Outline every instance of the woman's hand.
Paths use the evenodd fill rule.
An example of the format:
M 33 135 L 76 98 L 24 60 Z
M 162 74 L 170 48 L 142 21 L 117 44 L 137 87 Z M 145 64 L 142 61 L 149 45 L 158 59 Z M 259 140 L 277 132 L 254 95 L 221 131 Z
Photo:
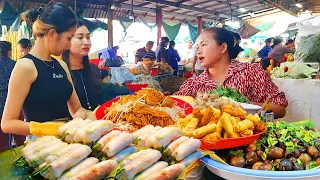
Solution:
M 279 118 L 283 118 L 286 114 L 286 107 L 284 106 L 278 105 L 271 103 L 269 103 L 270 107 L 270 110 L 274 113 L 274 117 L 275 119 Z M 257 106 L 262 106 L 265 104 L 263 103 L 249 102 L 252 104 L 259 105 Z

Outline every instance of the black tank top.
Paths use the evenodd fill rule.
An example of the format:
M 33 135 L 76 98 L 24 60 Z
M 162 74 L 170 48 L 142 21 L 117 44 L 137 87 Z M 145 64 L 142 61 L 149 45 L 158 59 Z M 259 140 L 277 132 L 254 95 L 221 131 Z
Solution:
M 52 58 L 53 61 L 49 62 L 47 61 L 43 61 L 30 54 L 29 54 L 24 57 L 25 58 L 31 59 L 34 63 L 38 72 L 38 75 L 36 79 L 32 84 L 29 93 L 26 98 L 23 107 L 23 112 L 27 122 L 31 121 L 44 122 L 62 118 L 70 117 L 69 110 L 68 112 L 67 102 L 70 98 L 72 94 L 73 90 L 72 85 L 68 79 L 65 71 L 58 61 L 56 59 Z

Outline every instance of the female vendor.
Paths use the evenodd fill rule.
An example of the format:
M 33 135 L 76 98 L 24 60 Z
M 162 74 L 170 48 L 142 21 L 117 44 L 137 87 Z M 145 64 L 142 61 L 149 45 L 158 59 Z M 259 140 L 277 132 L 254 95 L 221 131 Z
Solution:
M 74 36 L 71 41 L 71 45 L 70 49 L 64 52 L 62 58 L 66 63 L 69 67 L 76 91 L 82 106 L 86 109 L 93 110 L 99 105 L 100 97 L 101 86 L 100 73 L 98 67 L 90 63 L 88 55 L 91 47 L 90 33 L 88 29 L 80 19 L 77 24 L 77 29 Z
M 74 117 L 78 117 L 91 119 L 95 119 L 94 115 L 89 111 L 85 110 L 81 105 L 77 95 L 74 89 L 70 73 L 66 64 L 62 61 L 58 61 L 50 56 L 53 55 L 58 56 L 71 47 L 71 40 L 75 33 L 77 20 L 74 14 L 70 8 L 62 3 L 51 2 L 44 7 L 30 11 L 27 16 L 33 24 L 33 35 L 35 38 L 35 44 L 30 53 L 23 58 L 19 60 L 15 66 L 10 79 L 9 86 L 8 95 L 1 124 L 1 128 L 4 133 L 9 133 L 23 135 L 30 135 L 30 121 L 44 122 L 49 121 L 65 119 L 71 115 Z M 27 122 L 18 120 L 22 108 Z
M 183 95 L 195 97 L 198 92 L 207 92 L 216 88 L 220 83 L 225 87 L 234 87 L 245 96 L 247 97 L 250 102 L 261 106 L 270 97 L 270 108 L 274 113 L 276 118 L 280 118 L 285 116 L 288 103 L 284 93 L 280 92 L 269 76 L 267 76 L 261 66 L 256 66 L 246 63 L 242 63 L 234 60 L 241 50 L 241 48 L 230 31 L 220 28 L 208 28 L 202 33 L 200 35 L 197 41 L 198 45 L 198 55 L 201 65 L 206 69 L 199 77 L 187 79 L 181 87 L 179 91 L 174 94 L 177 95 Z

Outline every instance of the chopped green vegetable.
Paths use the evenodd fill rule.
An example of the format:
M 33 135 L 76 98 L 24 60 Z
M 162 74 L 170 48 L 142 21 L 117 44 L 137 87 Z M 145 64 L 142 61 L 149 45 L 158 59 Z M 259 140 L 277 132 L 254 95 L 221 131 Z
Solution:
M 220 96 L 218 97 L 227 97 L 235 101 L 242 103 L 247 103 L 249 102 L 245 96 L 240 93 L 240 92 L 233 88 L 227 87 L 228 88 L 223 88 L 222 85 L 220 85 L 214 90 L 209 91 L 209 94 L 216 94 Z

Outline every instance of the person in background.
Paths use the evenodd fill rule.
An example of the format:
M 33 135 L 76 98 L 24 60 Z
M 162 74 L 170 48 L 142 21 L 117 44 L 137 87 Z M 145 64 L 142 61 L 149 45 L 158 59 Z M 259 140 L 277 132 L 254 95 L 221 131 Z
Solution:
M 197 45 L 193 45 L 195 46 L 192 49 L 193 56 L 192 63 L 192 72 L 198 76 L 204 72 L 204 68 L 201 65 L 200 61 L 198 59 L 198 52 L 197 54 L 198 49 Z
M 281 63 L 283 62 L 283 56 L 287 53 L 294 53 L 295 51 L 294 47 L 289 45 L 289 47 L 283 46 L 283 42 L 282 39 L 278 38 L 276 38 L 273 43 L 274 47 L 270 52 L 269 51 L 268 57 L 276 60 Z
M 174 75 L 177 76 L 178 70 L 178 61 L 179 63 L 181 59 L 177 50 L 174 49 L 175 45 L 175 42 L 174 41 L 170 41 L 169 43 L 169 47 L 167 51 L 168 55 L 168 59 L 167 61 L 170 66 L 174 69 Z
M 276 118 L 284 117 L 288 103 L 284 93 L 278 91 L 278 87 L 274 84 L 269 76 L 265 72 L 260 65 L 251 65 L 248 63 L 243 63 L 234 60 L 242 50 L 232 33 L 226 29 L 218 28 L 209 28 L 201 33 L 197 41 L 199 49 L 198 50 L 198 57 L 201 64 L 206 70 L 198 77 L 189 79 L 184 82 L 179 91 L 174 94 L 175 95 L 189 96 L 196 97 L 197 92 L 201 92 L 205 93 L 209 91 L 217 88 L 220 83 L 224 87 L 234 87 L 248 99 L 252 104 L 261 105 L 270 97 L 270 107 Z
M 17 47 L 20 54 L 20 57 L 24 57 L 27 53 L 28 54 L 32 47 L 32 44 L 30 40 L 28 39 L 22 39 L 18 42 L 18 46 Z
M 54 59 L 50 55 L 59 56 L 65 51 L 69 49 L 71 45 L 71 40 L 75 33 L 77 20 L 75 15 L 69 7 L 62 3 L 52 1 L 43 8 L 30 10 L 26 16 L 27 20 L 33 23 L 32 33 L 35 38 L 35 44 L 31 51 L 23 58 L 17 62 L 12 72 L 9 83 L 8 94 L 1 123 L 1 128 L 4 133 L 9 133 L 23 135 L 31 135 L 30 128 L 30 121 L 35 121 L 41 123 L 51 121 L 68 120 L 70 115 L 74 118 L 79 117 L 85 119 L 96 119 L 92 112 L 82 108 L 81 104 L 74 88 L 71 76 L 68 67 L 65 62 Z M 18 119 L 22 108 L 26 122 Z
M 124 61 L 120 54 L 119 49 L 120 49 L 119 46 L 115 46 L 114 45 L 113 50 L 115 53 L 116 58 L 115 59 L 121 63 L 122 66 L 124 63 Z
M 262 59 L 266 58 L 267 56 L 268 58 L 268 55 L 272 48 L 271 47 L 273 43 L 273 38 L 268 38 L 265 40 L 265 44 L 266 44 L 258 53 L 258 57 Z
M 153 52 L 152 50 L 154 43 L 153 41 L 148 41 L 145 47 L 141 48 L 136 51 L 135 57 L 135 61 L 136 65 L 139 61 L 143 61 L 143 58 L 148 58 L 153 61 L 157 58 L 156 57 L 154 50 Z
M 286 44 L 285 46 L 286 48 L 290 48 L 291 49 L 295 47 L 295 41 L 291 39 L 289 39 Z
M 11 73 L 15 65 L 15 60 L 14 62 L 11 58 L 12 54 L 12 50 L 11 43 L 6 41 L 0 41 L 0 93 L 0 119 L 1 121 L 2 117 L 6 100 L 8 93 L 8 86 Z M 12 145 L 10 141 L 13 137 L 12 134 L 6 134 L 1 131 L 0 132 L 0 152 L 2 152 L 7 149 L 11 147 Z M 15 142 L 18 146 L 23 144 L 25 139 L 25 136 L 19 136 L 15 135 L 14 138 Z
M 160 40 L 160 42 L 156 49 L 155 54 L 156 54 L 156 58 L 157 62 L 162 62 L 166 63 L 167 61 L 167 57 L 168 57 L 167 53 L 167 49 L 166 49 L 168 45 L 169 41 L 169 38 L 167 37 L 161 37 Z
M 103 104 L 108 101 L 120 95 L 127 95 L 131 93 L 125 84 L 117 83 L 116 84 L 111 83 L 111 75 L 109 70 L 105 70 L 104 69 L 100 70 L 100 77 L 102 81 L 101 95 L 100 104 Z
M 68 50 L 64 52 L 62 57 L 63 61 L 67 64 L 69 69 L 71 72 L 71 76 L 74 83 L 75 89 L 80 101 L 83 108 L 93 111 L 99 104 L 100 98 L 101 82 L 100 78 L 99 69 L 95 65 L 90 63 L 88 55 L 92 44 L 91 45 L 90 33 L 88 29 L 80 19 L 77 23 L 77 28 L 75 34 L 71 40 L 71 46 Z

